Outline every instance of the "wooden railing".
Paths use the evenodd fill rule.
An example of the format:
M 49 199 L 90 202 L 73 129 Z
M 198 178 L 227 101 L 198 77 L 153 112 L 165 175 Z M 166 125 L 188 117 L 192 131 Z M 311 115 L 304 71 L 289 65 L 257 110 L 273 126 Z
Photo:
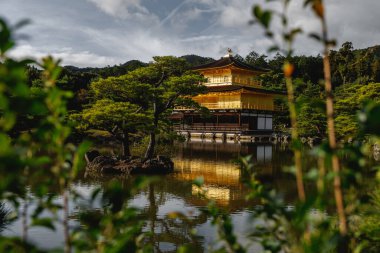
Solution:
M 218 110 L 229 109 L 250 109 L 256 110 L 277 111 L 284 111 L 284 107 L 275 106 L 271 105 L 267 105 L 252 103 L 245 103 L 237 101 L 232 101 L 230 102 L 207 103 L 199 103 L 203 106 L 211 110 L 220 109 Z M 177 107 L 176 110 L 189 110 L 189 108 L 185 107 Z
M 223 124 L 219 125 L 213 124 L 202 124 L 196 123 L 192 125 L 188 125 L 178 124 L 173 126 L 173 130 L 177 131 L 181 131 L 201 133 L 245 133 L 249 134 L 266 135 L 274 130 L 268 129 L 255 130 L 249 129 L 249 124 L 243 124 L 240 126 L 236 124 Z
M 216 86 L 233 85 L 239 85 L 251 87 L 262 89 L 263 88 L 261 82 L 259 81 L 254 80 L 250 80 L 246 82 L 241 81 L 237 80 L 238 81 L 233 81 L 227 80 L 229 81 L 214 82 L 210 82 L 202 83 L 206 86 Z
M 264 88 L 262 86 L 262 82 L 258 80 L 246 80 L 240 79 L 236 79 L 232 82 L 235 84 L 239 84 L 245 86 L 253 87 L 258 88 L 262 88 L 260 89 Z
M 208 87 L 213 86 L 221 86 L 228 85 L 232 85 L 232 82 L 226 82 L 222 81 L 224 82 L 210 82 L 202 83 L 206 86 L 210 86 Z
M 175 125 L 174 128 L 176 130 L 185 130 L 204 131 L 227 131 L 225 132 L 234 131 L 245 131 L 249 130 L 249 128 L 248 124 L 243 124 L 240 126 L 237 124 L 227 124 L 229 123 L 220 124 L 204 123 L 206 124 L 199 123 L 195 123 L 191 125 Z

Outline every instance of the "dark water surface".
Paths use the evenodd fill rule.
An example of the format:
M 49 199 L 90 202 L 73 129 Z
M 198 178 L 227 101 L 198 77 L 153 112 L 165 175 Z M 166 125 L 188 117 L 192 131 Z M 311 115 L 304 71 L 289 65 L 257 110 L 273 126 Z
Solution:
M 144 230 L 155 232 L 152 241 L 156 252 L 175 252 L 178 246 L 189 243 L 197 247 L 195 252 L 206 252 L 214 245 L 216 237 L 215 229 L 211 225 L 210 218 L 199 211 L 199 207 L 205 207 L 208 202 L 198 196 L 199 189 L 191 184 L 195 178 L 203 177 L 204 181 L 203 189 L 206 190 L 208 198 L 215 201 L 219 206 L 226 209 L 231 214 L 236 233 L 243 244 L 247 244 L 247 236 L 254 223 L 249 219 L 250 213 L 249 209 L 254 207 L 255 203 L 244 201 L 247 190 L 241 182 L 241 172 L 237 164 L 232 161 L 240 156 L 251 155 L 255 165 L 254 167 L 261 179 L 267 184 L 275 188 L 284 196 L 285 202 L 291 208 L 297 196 L 295 180 L 292 176 L 284 172 L 282 167 L 292 165 L 292 152 L 285 146 L 269 144 L 245 143 L 227 143 L 199 142 L 176 143 L 174 158 L 175 166 L 175 173 L 161 177 L 158 181 L 152 184 L 146 189 L 137 193 L 130 201 L 131 205 L 142 208 L 142 216 L 147 222 Z M 31 228 L 29 239 L 44 248 L 54 248 L 63 245 L 63 238 L 62 229 L 58 226 L 56 231 L 52 232 L 42 228 Z M 107 179 L 85 178 L 75 183 L 74 187 L 85 196 L 89 196 L 90 191 Z M 21 235 L 21 222 L 19 220 L 2 233 L 9 235 Z M 179 219 L 168 219 L 167 214 L 173 212 L 183 212 L 190 217 L 186 222 Z M 71 214 L 75 215 L 80 207 L 71 205 Z M 250 248 L 254 251 L 257 246 L 251 244 Z M 128 180 L 124 177 L 117 177 L 117 180 Z M 71 220 L 72 224 L 75 224 L 75 220 Z

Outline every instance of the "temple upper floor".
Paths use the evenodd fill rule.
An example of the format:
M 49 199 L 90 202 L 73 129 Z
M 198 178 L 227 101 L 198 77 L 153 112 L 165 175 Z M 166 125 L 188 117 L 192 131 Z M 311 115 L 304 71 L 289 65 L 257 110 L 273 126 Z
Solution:
M 194 67 L 192 69 L 201 73 L 205 77 L 207 81 L 203 85 L 210 86 L 217 86 L 234 85 L 249 86 L 259 88 L 263 87 L 258 77 L 263 74 L 269 72 L 269 70 L 253 66 L 245 63 L 233 57 L 231 51 L 229 51 L 229 54 L 216 61 L 202 65 Z
M 220 70 L 214 70 L 202 71 L 201 73 L 203 74 L 207 81 L 204 85 L 209 86 L 235 85 L 239 85 L 257 87 L 262 87 L 262 83 L 257 79 L 258 75 L 251 73 L 245 73 L 241 71 L 237 70 L 229 69 L 224 69 Z

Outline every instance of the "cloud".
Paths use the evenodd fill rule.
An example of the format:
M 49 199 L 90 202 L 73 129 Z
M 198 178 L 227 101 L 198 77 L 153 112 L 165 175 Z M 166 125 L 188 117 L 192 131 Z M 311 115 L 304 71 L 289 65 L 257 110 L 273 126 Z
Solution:
M 252 1 L 246 0 L 232 0 L 225 4 L 222 4 L 221 13 L 220 11 L 219 20 L 220 24 L 224 27 L 241 27 L 243 28 L 248 26 L 248 23 L 251 18 L 252 20 L 251 11 Z M 246 7 L 249 6 L 249 8 Z
M 180 9 L 188 3 L 188 0 L 184 0 L 184 1 L 175 7 L 165 18 L 160 21 L 160 26 L 163 26 L 167 21 L 172 19 L 177 13 Z
M 103 56 L 92 53 L 88 51 L 76 51 L 71 48 L 63 48 L 59 50 L 55 50 L 51 51 L 42 49 L 40 48 L 36 48 L 29 44 L 23 44 L 15 48 L 10 52 L 10 56 L 20 59 L 25 58 L 31 58 L 37 60 L 39 60 L 45 56 L 50 55 L 57 59 L 62 59 L 62 65 L 72 65 L 80 67 L 96 67 L 109 65 L 113 65 L 117 60 L 117 59 L 111 57 Z
M 198 41 L 206 41 L 215 40 L 219 40 L 224 38 L 225 37 L 221 35 L 211 36 L 202 35 L 202 36 L 189 37 L 179 40 L 182 42 L 188 42 L 192 43 Z
M 99 66 L 119 64 L 132 59 L 148 61 L 155 55 L 174 55 L 195 54 L 217 58 L 225 54 L 226 48 L 230 47 L 237 53 L 243 56 L 254 50 L 260 53 L 265 53 L 271 42 L 265 39 L 263 30 L 258 26 L 248 26 L 248 21 L 252 18 L 251 7 L 257 3 L 279 10 L 279 3 L 273 2 L 265 4 L 266 0 L 85 0 L 65 0 L 65 6 L 61 5 L 62 0 L 38 0 L 30 1 L 20 0 L 0 1 L 0 8 L 12 24 L 25 17 L 32 19 L 32 24 L 19 32 L 28 34 L 30 39 L 13 51 L 16 56 L 29 55 L 40 57 L 50 54 L 63 58 L 65 63 L 81 66 Z M 339 45 L 345 41 L 352 41 L 356 49 L 380 43 L 380 24 L 377 20 L 377 11 L 380 7 L 380 1 L 368 0 L 326 0 L 327 19 L 331 38 L 337 38 Z M 302 0 L 292 0 L 289 11 L 291 26 L 303 26 L 305 33 L 320 31 L 320 24 L 311 12 L 302 8 Z M 296 52 L 309 55 L 321 53 L 321 46 L 305 35 L 296 40 Z M 273 22 L 277 33 L 281 32 L 281 22 Z
M 94 4 L 101 10 L 107 14 L 117 18 L 128 19 L 136 18 L 140 19 L 151 18 L 152 14 L 147 8 L 142 5 L 141 0 L 86 0 Z

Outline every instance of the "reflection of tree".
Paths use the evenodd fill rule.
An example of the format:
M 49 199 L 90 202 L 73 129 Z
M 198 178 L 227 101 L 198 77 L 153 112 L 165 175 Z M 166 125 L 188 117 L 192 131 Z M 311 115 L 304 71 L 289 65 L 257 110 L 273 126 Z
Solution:
M 140 213 L 139 218 L 147 223 L 143 230 L 152 233 L 149 242 L 154 248 L 155 252 L 175 252 L 179 246 L 190 243 L 193 247 L 193 252 L 203 252 L 203 245 L 204 237 L 191 233 L 197 226 L 207 222 L 207 215 L 201 212 L 197 215 L 188 216 L 184 218 L 171 219 L 167 217 L 167 214 L 159 215 L 158 211 L 160 207 L 165 205 L 167 201 L 172 200 L 174 196 L 179 196 L 183 201 L 188 202 L 195 198 L 192 194 L 191 188 L 191 184 L 180 181 L 173 180 L 171 176 L 166 176 L 155 182 L 150 184 L 146 190 L 143 190 L 135 195 L 136 197 L 140 193 L 146 197 L 148 204 Z M 90 174 L 84 179 L 77 181 L 83 184 L 87 184 L 92 185 L 96 184 L 106 188 L 107 181 L 114 180 L 118 180 L 126 188 L 130 187 L 135 176 L 115 175 L 98 175 Z M 166 243 L 170 245 L 165 247 L 162 243 Z
M 147 218 L 148 222 L 146 227 L 152 234 L 150 242 L 154 247 L 155 252 L 163 252 L 164 248 L 159 246 L 163 243 L 167 243 L 172 244 L 173 248 L 169 251 L 165 248 L 165 252 L 176 252 L 178 247 L 185 244 L 190 244 L 194 246 L 194 252 L 203 252 L 202 244 L 204 237 L 193 234 L 192 231 L 197 226 L 206 222 L 208 217 L 203 213 L 201 213 L 197 216 L 189 218 L 179 219 L 171 219 L 166 216 L 159 216 L 158 213 L 159 206 L 165 204 L 166 196 L 165 196 L 167 192 L 161 187 L 152 183 L 149 186 L 147 199 L 149 203 L 148 207 L 143 210 L 141 214 L 142 216 Z
M 144 230 L 152 235 L 149 241 L 153 246 L 156 252 L 175 252 L 178 247 L 187 243 L 194 247 L 194 252 L 203 252 L 204 237 L 192 234 L 192 231 L 208 221 L 207 215 L 198 212 L 195 216 L 187 214 L 187 218 L 168 219 L 167 213 L 162 213 L 163 208 L 169 212 L 183 210 L 171 206 L 172 200 L 175 204 L 182 203 L 186 206 L 194 207 L 207 205 L 208 201 L 198 197 L 191 184 L 194 179 L 201 176 L 204 178 L 204 188 L 209 192 L 209 198 L 215 200 L 218 205 L 225 208 L 228 213 L 243 212 L 250 206 L 257 206 L 257 202 L 247 202 L 245 198 L 247 191 L 241 181 L 241 174 L 237 164 L 230 163 L 240 155 L 252 155 L 252 159 L 255 164 L 254 168 L 260 180 L 284 194 L 285 200 L 290 203 L 294 200 L 295 186 L 293 176 L 282 171 L 282 166 L 291 164 L 292 153 L 286 147 L 265 145 L 256 143 L 244 144 L 187 143 L 176 145 L 177 153 L 175 160 L 177 172 L 160 177 L 145 190 L 140 191 L 131 196 L 132 201 L 146 198 L 146 206 L 138 217 L 146 222 Z M 131 187 L 134 176 L 120 175 L 116 176 L 104 175 L 92 175 L 88 174 L 82 183 L 93 185 L 104 185 L 111 180 L 121 181 L 124 188 Z M 258 157 L 258 147 L 265 154 Z
M 9 211 L 6 207 L 4 203 L 0 202 L 0 232 L 1 232 L 8 226 L 9 222 Z

